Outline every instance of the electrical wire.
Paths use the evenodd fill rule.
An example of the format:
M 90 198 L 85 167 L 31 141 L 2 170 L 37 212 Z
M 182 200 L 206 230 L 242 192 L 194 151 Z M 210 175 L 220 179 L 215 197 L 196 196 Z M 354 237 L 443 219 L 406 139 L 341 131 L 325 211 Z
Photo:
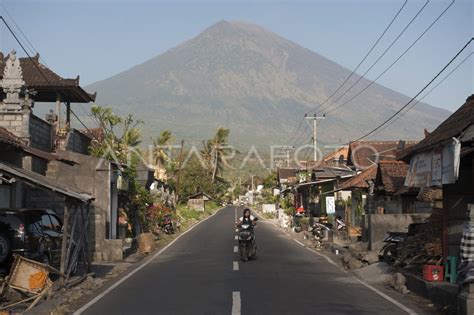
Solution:
M 359 63 L 346 78 L 332 94 L 328 97 L 326 99 L 322 104 L 318 105 L 319 106 L 312 111 L 315 112 L 319 109 L 323 107 L 348 81 L 355 73 L 365 61 L 375 48 L 384 36 L 401 13 L 408 2 L 408 0 L 406 0 L 403 4 L 381 34 L 377 39 L 363 58 Z M 426 5 L 422 8 L 424 8 L 429 1 L 430 0 L 427 0 Z M 374 66 L 373 64 L 372 67 Z
M 415 45 L 437 22 L 449 9 L 454 4 L 455 0 L 452 1 L 442 12 L 428 27 L 424 30 L 410 46 L 394 61 L 378 76 L 365 87 L 353 96 L 338 106 L 326 112 L 325 114 L 329 114 L 343 107 L 352 101 L 364 92 L 375 83 L 386 73 Z
M 403 10 L 408 2 L 408 0 L 405 0 L 403 4 L 381 34 L 374 43 L 359 63 L 346 78 L 338 87 L 337 89 L 333 91 L 329 97 L 327 97 L 325 101 L 316 107 L 313 111 L 316 111 L 327 103 L 348 81 L 355 73 L 365 61 L 375 48 L 387 32 Z M 298 133 L 302 126 L 303 122 L 306 118 L 302 118 L 299 123 L 298 127 L 289 135 L 291 135 L 285 143 L 292 143 L 292 142 Z M 303 135 L 304 133 L 306 131 L 303 131 Z
M 425 90 L 447 69 L 470 44 L 474 39 L 474 38 L 471 38 L 456 54 L 430 81 L 408 102 L 392 115 L 382 123 L 378 126 L 366 134 L 354 141 L 359 141 L 369 136 L 381 128 L 395 117 L 406 108 Z
M 4 16 L 0 16 L 0 18 L 6 26 L 9 31 L 19 45 L 32 63 L 49 85 L 54 88 L 58 94 L 62 94 L 60 90 L 55 89 L 51 83 L 42 70 L 38 65 L 33 59 L 15 33 L 10 26 L 3 17 Z M 89 129 L 79 118 L 71 109 L 71 112 L 86 129 L 89 130 Z M 100 140 L 95 137 L 91 132 L 92 137 L 96 138 L 94 139 L 98 141 Z
M 429 95 L 447 79 L 463 64 L 474 54 L 472 51 L 469 55 L 468 55 L 454 68 L 445 76 L 433 87 L 419 99 L 409 107 L 406 111 L 402 112 L 399 116 L 395 117 L 391 122 L 387 124 L 372 135 L 376 135 L 386 129 L 412 109 L 419 103 Z

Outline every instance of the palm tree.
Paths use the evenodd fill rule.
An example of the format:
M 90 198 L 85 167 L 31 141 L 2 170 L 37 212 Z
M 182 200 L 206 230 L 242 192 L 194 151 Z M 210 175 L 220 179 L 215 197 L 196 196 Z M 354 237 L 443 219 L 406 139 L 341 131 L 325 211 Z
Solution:
M 216 177 L 219 173 L 223 171 L 224 167 L 227 166 L 226 154 L 230 149 L 226 146 L 228 146 L 228 138 L 231 130 L 220 127 L 213 138 L 214 139 L 208 140 L 206 148 L 207 148 L 208 153 L 210 148 L 211 157 L 211 161 L 212 161 L 211 165 L 213 169 L 212 172 L 212 183 L 214 183 Z
M 163 130 L 160 134 L 158 138 L 153 140 L 153 157 L 155 166 L 159 169 L 165 169 L 165 166 L 169 159 L 168 153 L 166 151 L 166 147 L 172 143 L 173 137 L 171 131 L 167 130 Z

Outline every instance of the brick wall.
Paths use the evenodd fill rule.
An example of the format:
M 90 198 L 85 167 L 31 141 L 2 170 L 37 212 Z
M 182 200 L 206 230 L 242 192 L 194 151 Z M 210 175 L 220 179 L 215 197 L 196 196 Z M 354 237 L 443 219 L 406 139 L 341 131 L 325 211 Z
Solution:
M 3 127 L 14 134 L 19 137 L 23 137 L 23 118 L 22 113 L 0 113 L 0 127 Z

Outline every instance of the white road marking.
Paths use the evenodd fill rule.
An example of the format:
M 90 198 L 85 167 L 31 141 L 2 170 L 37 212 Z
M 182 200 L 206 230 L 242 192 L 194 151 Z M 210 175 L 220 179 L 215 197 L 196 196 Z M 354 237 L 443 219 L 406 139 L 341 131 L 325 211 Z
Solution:
M 127 280 L 136 273 L 142 269 L 160 255 L 167 249 L 171 246 L 179 239 L 184 235 L 191 231 L 194 228 L 200 224 L 211 218 L 221 210 L 224 208 L 221 208 L 213 214 L 192 226 L 187 230 L 178 236 L 172 241 L 152 256 L 147 260 L 145 260 L 142 264 L 122 278 L 116 282 L 100 294 L 79 309 L 72 314 L 75 315 L 79 315 L 98 301 L 103 297 L 109 293 L 114 289 Z
M 303 243 L 298 240 L 294 239 L 293 239 L 295 242 L 304 247 L 306 247 Z
M 238 261 L 234 261 L 233 264 L 233 271 L 238 271 L 239 270 L 239 266 Z
M 237 253 L 238 251 L 238 246 L 234 246 L 234 253 Z
M 239 230 L 240 229 L 235 229 L 235 232 L 238 232 Z
M 238 240 L 238 236 L 237 235 L 233 238 L 236 240 Z
M 390 302 L 409 314 L 413 315 L 418 314 L 418 313 L 406 306 L 397 301 L 374 287 L 355 277 L 356 281 L 358 282 Z
M 329 263 L 335 266 L 339 267 L 331 258 L 312 249 L 313 248 L 306 247 L 307 249 L 315 254 L 316 254 L 322 257 L 328 261 L 328 263 Z M 342 271 L 346 272 L 345 270 Z
M 231 315 L 240 315 L 241 313 L 241 299 L 240 292 L 233 292 L 232 295 L 233 302 L 232 307 L 232 311 Z

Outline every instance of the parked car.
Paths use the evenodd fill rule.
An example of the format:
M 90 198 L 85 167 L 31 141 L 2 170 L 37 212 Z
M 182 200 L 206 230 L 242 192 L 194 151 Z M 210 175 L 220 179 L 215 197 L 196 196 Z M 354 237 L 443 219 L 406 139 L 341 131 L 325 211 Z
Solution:
M 5 265 L 9 265 L 12 261 L 12 255 L 16 253 L 28 258 L 57 267 L 60 266 L 62 237 L 62 223 L 54 211 L 43 209 L 0 209 L 0 264 Z

